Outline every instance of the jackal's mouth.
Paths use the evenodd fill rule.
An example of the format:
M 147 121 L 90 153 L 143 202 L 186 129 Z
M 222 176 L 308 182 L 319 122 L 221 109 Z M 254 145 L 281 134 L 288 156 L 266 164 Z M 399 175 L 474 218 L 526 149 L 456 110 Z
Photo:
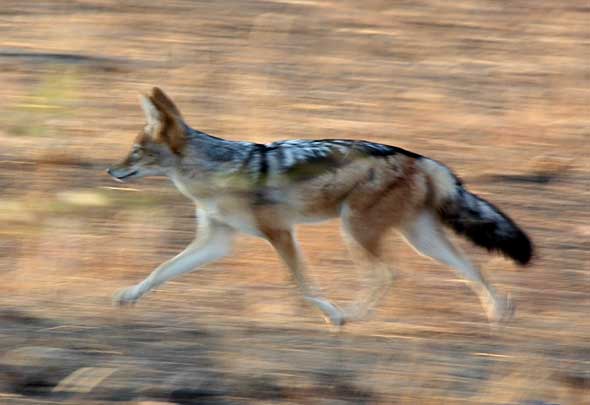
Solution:
M 116 180 L 120 181 L 124 181 L 123 180 L 133 176 L 137 174 L 139 172 L 136 170 L 121 176 L 113 176 Z

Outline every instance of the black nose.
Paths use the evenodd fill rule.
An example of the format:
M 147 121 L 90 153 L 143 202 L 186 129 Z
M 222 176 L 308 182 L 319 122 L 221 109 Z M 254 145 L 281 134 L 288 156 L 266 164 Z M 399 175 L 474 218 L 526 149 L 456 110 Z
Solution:
M 106 173 L 110 175 L 112 175 L 111 170 L 111 168 L 107 168 L 109 169 L 106 169 Z

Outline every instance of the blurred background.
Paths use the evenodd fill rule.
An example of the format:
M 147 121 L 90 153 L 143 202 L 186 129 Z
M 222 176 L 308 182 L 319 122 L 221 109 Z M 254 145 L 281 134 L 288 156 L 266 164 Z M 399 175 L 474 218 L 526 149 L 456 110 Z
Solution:
M 2 0 L 0 12 L 0 335 L 0 404 L 251 404 L 590 404 L 590 218 L 588 204 L 590 193 L 590 8 L 587 1 L 392 1 L 248 0 L 151 2 L 135 0 Z M 324 324 L 317 312 L 304 304 L 274 252 L 263 241 L 242 237 L 231 257 L 166 284 L 132 308 L 111 308 L 111 293 L 140 280 L 192 240 L 194 207 L 163 178 L 119 186 L 104 173 L 107 166 L 123 157 L 144 120 L 137 98 L 157 84 L 174 98 L 192 127 L 228 139 L 267 142 L 288 138 L 359 138 L 396 145 L 444 162 L 460 174 L 471 189 L 500 206 L 528 231 L 537 245 L 537 261 L 526 269 L 460 242 L 499 289 L 510 294 L 518 308 L 512 323 L 491 328 L 475 296 L 450 270 L 420 257 L 392 236 L 389 259 L 396 270 L 395 288 L 367 319 L 336 330 Z M 300 228 L 299 235 L 310 264 L 310 276 L 338 305 L 347 306 L 364 284 L 364 275 L 355 270 L 340 239 L 337 222 Z

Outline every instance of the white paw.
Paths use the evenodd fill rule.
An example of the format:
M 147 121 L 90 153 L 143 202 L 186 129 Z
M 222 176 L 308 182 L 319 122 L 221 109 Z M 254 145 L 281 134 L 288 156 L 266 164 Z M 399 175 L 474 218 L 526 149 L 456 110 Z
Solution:
M 348 319 L 344 314 L 342 311 L 338 310 L 330 314 L 327 314 L 327 318 L 329 322 L 330 323 L 335 326 L 340 326 L 344 325 L 347 321 Z
M 113 305 L 120 306 L 130 305 L 135 303 L 141 296 L 136 292 L 136 286 L 132 286 L 130 287 L 124 288 L 116 292 L 113 296 Z
M 492 302 L 488 305 L 487 312 L 488 319 L 492 322 L 497 323 L 504 323 L 509 321 L 513 318 L 515 311 L 515 306 L 512 301 L 508 295 L 504 296 L 501 296 L 497 298 Z
M 306 296 L 305 300 L 313 304 L 321 311 L 323 315 L 325 320 L 333 325 L 338 326 L 343 326 L 346 322 L 346 318 L 343 312 L 337 307 L 333 304 L 326 300 L 316 297 Z

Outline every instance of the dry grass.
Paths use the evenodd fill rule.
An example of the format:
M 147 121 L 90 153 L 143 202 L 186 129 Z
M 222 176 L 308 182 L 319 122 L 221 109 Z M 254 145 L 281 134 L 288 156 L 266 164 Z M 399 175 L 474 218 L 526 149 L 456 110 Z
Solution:
M 278 1 L 164 2 L 65 0 L 46 2 L 5 0 L 0 13 L 0 76 L 2 83 L 0 143 L 0 289 L 0 404 L 221 403 L 331 404 L 342 403 L 421 404 L 590 404 L 589 304 L 590 166 L 588 159 L 590 84 L 588 77 L 590 10 L 584 1 L 496 2 Z M 510 292 L 519 309 L 512 324 L 490 328 L 473 294 L 447 270 L 416 256 L 396 240 L 391 241 L 391 259 L 399 269 L 394 291 L 369 319 L 335 331 L 322 324 L 318 315 L 302 304 L 277 258 L 262 241 L 243 238 L 232 257 L 170 283 L 132 309 L 111 309 L 112 291 L 138 280 L 192 239 L 192 206 L 158 178 L 118 190 L 103 173 L 108 164 L 122 157 L 143 119 L 136 96 L 156 84 L 175 97 L 190 123 L 200 129 L 226 138 L 269 141 L 287 138 L 363 138 L 397 145 L 448 163 L 479 193 L 500 205 L 530 232 L 540 252 L 534 265 L 521 272 L 505 261 L 466 247 L 500 289 Z M 346 306 L 363 282 L 348 260 L 335 223 L 303 228 L 300 235 L 316 280 L 331 298 Z

